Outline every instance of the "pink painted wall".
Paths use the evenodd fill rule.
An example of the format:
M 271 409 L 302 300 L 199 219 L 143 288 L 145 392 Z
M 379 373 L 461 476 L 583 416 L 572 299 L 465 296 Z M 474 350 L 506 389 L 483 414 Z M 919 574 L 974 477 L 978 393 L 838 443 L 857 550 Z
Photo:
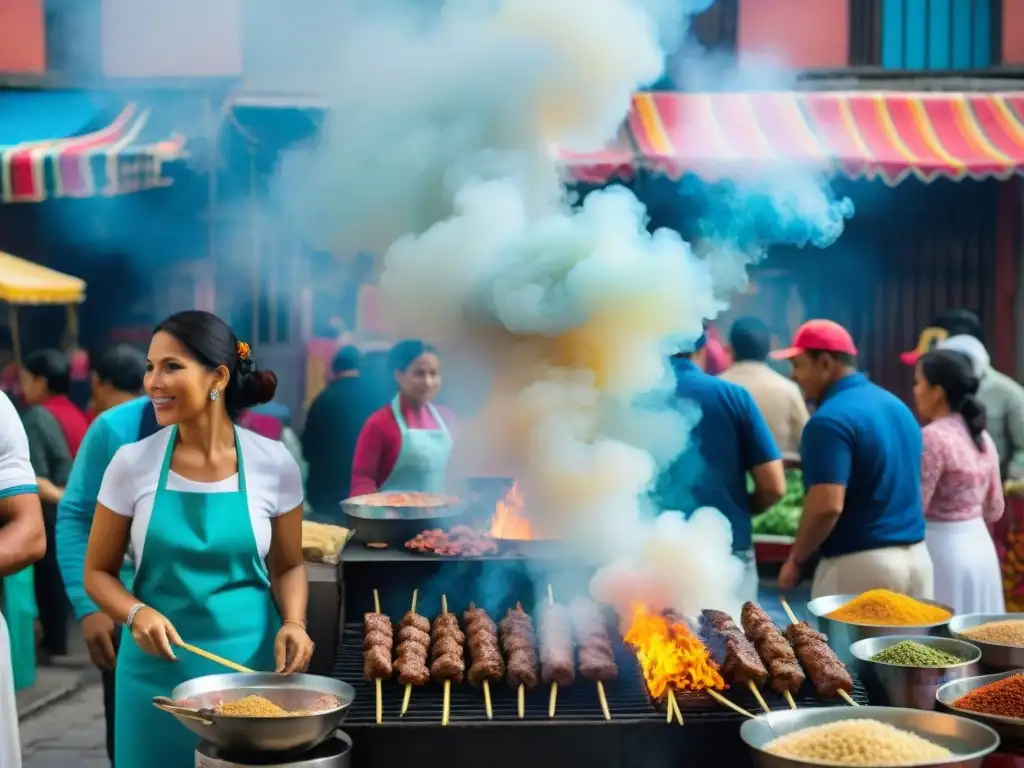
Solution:
M 1024 0 L 1003 0 L 1003 56 L 1004 64 L 1011 65 L 1024 65 Z
M 737 45 L 740 53 L 754 53 L 775 56 L 791 67 L 802 69 L 846 67 L 848 63 L 849 39 L 848 0 L 739 0 L 738 40 Z M 1024 0 L 1004 0 L 1004 2 L 1014 2 L 1024 5 Z
M 43 10 L 43 0 L 0 0 L 0 73 L 40 75 L 46 72 L 46 57 Z
M 102 0 L 103 71 L 106 76 L 117 78 L 147 78 L 236 77 L 242 73 L 242 42 L 243 0 L 175 0 L 171 2 L 140 2 L 136 0 Z

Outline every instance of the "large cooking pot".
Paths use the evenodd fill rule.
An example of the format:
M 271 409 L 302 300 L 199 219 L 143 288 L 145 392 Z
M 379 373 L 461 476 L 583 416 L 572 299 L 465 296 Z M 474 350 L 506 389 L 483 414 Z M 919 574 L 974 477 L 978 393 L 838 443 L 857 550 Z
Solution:
M 446 503 L 427 506 L 397 503 L 385 506 L 367 503 L 374 494 L 345 499 L 341 504 L 346 526 L 354 531 L 352 540 L 361 544 L 378 543 L 400 546 L 422 531 L 435 528 L 447 528 L 459 522 L 465 510 L 465 504 L 460 500 L 454 499 Z

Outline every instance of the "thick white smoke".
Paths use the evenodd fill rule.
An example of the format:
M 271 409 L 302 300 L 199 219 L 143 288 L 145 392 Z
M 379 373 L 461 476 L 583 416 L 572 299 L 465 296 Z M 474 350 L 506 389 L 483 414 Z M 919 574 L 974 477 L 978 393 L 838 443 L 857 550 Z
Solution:
M 688 13 L 705 9 L 709 0 L 507 0 L 492 2 L 449 2 L 434 16 L 388 3 L 340 18 L 335 51 L 317 81 L 332 107 L 329 136 L 311 158 L 294 160 L 281 176 L 291 204 L 336 246 L 385 253 L 381 291 L 393 330 L 468 353 L 490 373 L 490 391 L 481 415 L 458 436 L 464 454 L 498 454 L 524 485 L 530 511 L 548 533 L 567 538 L 612 564 L 592 582 L 597 596 L 622 608 L 637 598 L 687 611 L 732 604 L 741 566 L 731 555 L 731 530 L 718 512 L 653 519 L 642 500 L 658 470 L 681 450 L 697 414 L 639 396 L 669 387 L 666 359 L 679 343 L 699 336 L 703 320 L 722 311 L 722 289 L 744 284 L 747 259 L 736 247 L 697 256 L 677 233 L 664 229 L 649 235 L 645 209 L 630 191 L 618 186 L 592 193 L 577 207 L 569 206 L 551 146 L 596 151 L 613 136 L 626 115 L 632 92 L 660 77 L 663 61 L 659 40 L 676 37 Z

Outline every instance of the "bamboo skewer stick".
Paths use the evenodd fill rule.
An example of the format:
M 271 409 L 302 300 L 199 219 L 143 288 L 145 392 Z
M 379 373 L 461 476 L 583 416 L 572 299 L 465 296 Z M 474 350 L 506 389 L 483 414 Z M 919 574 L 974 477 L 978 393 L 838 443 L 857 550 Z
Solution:
M 521 682 L 517 691 L 517 713 L 520 720 L 524 719 L 525 715 L 525 690 L 524 686 Z M 516 611 L 522 611 L 521 603 L 517 601 L 516 606 Z
M 796 710 L 797 706 L 790 691 L 787 690 L 783 692 L 783 696 L 790 708 Z
M 449 724 L 450 704 L 451 679 L 445 679 L 444 684 L 442 720 L 442 726 L 446 726 Z M 442 613 L 446 614 L 448 610 L 446 595 L 442 595 L 441 601 L 442 605 Z
M 746 717 L 753 719 L 754 715 L 731 701 L 712 689 L 707 689 L 707 693 L 719 704 L 731 709 L 740 714 Z
M 408 683 L 405 687 L 400 715 L 401 718 L 406 713 L 410 701 L 412 689 L 412 684 Z M 418 593 L 418 589 L 414 589 L 412 597 L 410 612 L 415 614 L 417 603 Z
M 785 598 L 780 599 L 781 604 L 792 624 L 799 624 L 799 622 Z M 859 706 L 845 690 L 840 689 L 836 692 L 845 702 L 851 706 Z
M 482 687 L 484 699 L 486 715 L 488 720 L 493 720 L 493 715 L 490 688 L 488 679 L 484 679 L 482 682 Z M 469 609 L 472 610 L 475 608 L 475 602 L 470 602 Z
M 748 685 L 751 692 L 757 701 L 760 707 L 767 713 L 772 712 L 764 699 L 753 680 L 749 680 Z
M 607 722 L 611 720 L 611 716 L 604 688 L 602 681 L 596 681 L 597 689 L 600 705 L 604 716 Z
M 553 682 L 550 689 L 549 706 L 549 718 L 553 719 L 555 714 L 557 704 L 558 686 L 558 682 Z M 550 607 L 554 605 L 553 592 L 551 584 L 549 583 L 547 587 L 548 598 Z
M 185 642 L 177 644 L 183 649 L 195 655 L 240 673 L 252 673 L 254 670 L 232 661 L 223 658 L 203 649 Z
M 382 681 L 379 677 L 375 679 L 376 705 L 376 723 L 381 725 L 383 712 L 382 707 Z M 381 613 L 379 594 L 378 589 L 373 588 L 374 606 L 374 610 L 377 614 Z
M 673 715 L 677 720 L 679 725 L 683 725 L 683 717 L 674 690 L 670 688 L 668 692 L 669 714 L 668 722 L 671 722 Z

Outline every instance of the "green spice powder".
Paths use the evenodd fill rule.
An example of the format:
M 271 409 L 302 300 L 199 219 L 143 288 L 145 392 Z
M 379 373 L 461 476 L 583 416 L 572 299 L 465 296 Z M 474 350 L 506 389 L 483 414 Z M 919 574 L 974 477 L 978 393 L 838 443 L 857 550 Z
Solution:
M 898 643 L 880 652 L 872 657 L 873 661 L 894 665 L 924 667 L 935 667 L 948 666 L 963 663 L 965 659 L 943 651 L 912 641 L 907 640 Z

